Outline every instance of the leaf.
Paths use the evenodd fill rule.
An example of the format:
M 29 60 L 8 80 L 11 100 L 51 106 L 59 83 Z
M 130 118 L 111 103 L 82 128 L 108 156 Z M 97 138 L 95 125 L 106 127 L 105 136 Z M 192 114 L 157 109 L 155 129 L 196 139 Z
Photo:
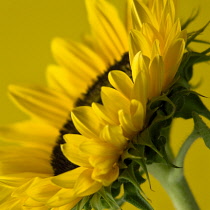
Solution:
M 133 205 L 138 208 L 142 210 L 153 210 L 152 206 L 149 203 L 145 197 L 141 195 L 134 185 L 132 185 L 132 184 L 128 182 L 129 183 L 124 183 L 124 189 L 125 193 L 124 194 L 124 198 L 125 200 Z
M 210 119 L 210 112 L 203 103 L 199 97 L 198 93 L 191 91 L 186 91 L 182 93 L 181 92 L 178 96 L 178 92 L 176 96 L 174 96 L 173 100 L 176 100 L 175 104 L 177 103 L 181 103 L 182 105 L 182 107 L 177 110 L 175 114 L 175 117 L 181 117 L 185 119 L 189 119 L 192 118 L 192 112 L 196 112 L 199 114 L 204 116 L 208 119 Z
M 203 139 L 207 147 L 210 149 L 210 128 L 208 128 L 208 127 L 199 115 L 195 112 L 193 112 L 194 125 L 195 125 L 194 129 L 198 132 Z

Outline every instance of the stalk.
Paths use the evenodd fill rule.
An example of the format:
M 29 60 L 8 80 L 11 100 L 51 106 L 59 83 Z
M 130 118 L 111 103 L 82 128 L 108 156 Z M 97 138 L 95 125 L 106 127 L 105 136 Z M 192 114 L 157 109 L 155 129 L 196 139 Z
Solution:
M 172 201 L 176 210 L 198 210 L 200 209 L 192 193 L 190 188 L 184 175 L 183 165 L 185 157 L 190 147 L 199 136 L 198 135 L 195 131 L 193 131 L 183 144 L 174 162 L 175 165 L 180 167 L 181 165 L 181 168 L 174 168 L 171 166 L 166 164 L 160 163 L 154 163 L 150 165 L 148 165 L 148 169 L 149 173 L 153 175 L 160 183 L 164 189 L 165 189 Z

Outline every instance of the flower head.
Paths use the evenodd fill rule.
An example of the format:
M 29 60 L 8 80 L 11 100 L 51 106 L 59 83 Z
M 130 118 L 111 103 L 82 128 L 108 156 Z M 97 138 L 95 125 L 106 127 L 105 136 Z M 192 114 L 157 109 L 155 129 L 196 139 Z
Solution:
M 0 130 L 1 138 L 10 143 L 1 148 L 1 188 L 5 195 L 1 197 L 0 209 L 7 209 L 12 206 L 15 209 L 36 208 L 51 209 L 71 209 L 85 195 L 93 193 L 98 189 L 100 185 L 89 182 L 88 178 L 92 172 L 92 168 L 77 167 L 76 165 L 68 161 L 61 151 L 60 144 L 65 142 L 62 136 L 66 133 L 78 133 L 75 129 L 69 116 L 71 109 L 80 104 L 85 104 L 89 105 L 91 97 L 88 90 L 91 86 L 98 86 L 97 79 L 99 76 L 103 79 L 102 84 L 106 86 L 107 80 L 107 74 L 106 70 L 110 71 L 116 63 L 127 50 L 127 33 L 114 7 L 102 0 L 99 1 L 86 1 L 88 12 L 89 21 L 91 26 L 92 32 L 90 37 L 92 42 L 87 45 L 83 45 L 72 41 L 67 42 L 59 38 L 55 39 L 52 44 L 52 50 L 55 58 L 59 65 L 52 65 L 47 70 L 47 75 L 48 87 L 28 86 L 20 86 L 12 85 L 9 89 L 11 98 L 22 110 L 30 115 L 31 119 L 27 121 L 5 126 L 1 126 Z M 58 181 L 62 172 L 66 172 L 68 177 L 72 177 L 72 181 L 68 178 L 68 184 L 64 186 L 63 181 Z M 84 186 L 88 189 L 82 189 L 83 193 L 77 186 Z M 83 177 L 87 177 L 84 183 Z M 96 102 L 98 96 L 96 92 Z M 94 24 L 96 20 L 98 24 Z
M 115 9 L 104 0 L 86 0 L 89 21 L 91 25 L 91 41 L 88 46 L 73 42 L 67 42 L 58 38 L 53 41 L 52 50 L 59 66 L 49 66 L 47 73 L 49 87 L 26 87 L 10 86 L 10 94 L 16 103 L 31 116 L 31 120 L 10 126 L 1 127 L 0 132 L 1 136 L 10 141 L 12 145 L 6 146 L 9 151 L 17 150 L 17 153 L 1 154 L 2 158 L 11 168 L 2 167 L 0 180 L 4 183 L 3 189 L 6 193 L 0 205 L 4 210 L 13 202 L 15 208 L 22 209 L 39 207 L 45 209 L 71 209 L 82 199 L 87 196 L 91 196 L 105 187 L 109 186 L 118 179 L 122 169 L 129 166 L 124 164 L 124 154 L 134 142 L 135 137 L 148 127 L 147 108 L 148 102 L 166 92 L 172 83 L 177 72 L 184 53 L 186 39 L 186 30 L 181 30 L 180 21 L 176 18 L 174 5 L 172 0 L 148 1 L 147 5 L 140 0 L 128 1 L 131 13 L 128 17 L 127 23 L 128 32 L 119 19 Z M 35 138 L 31 143 L 27 142 L 31 135 Z

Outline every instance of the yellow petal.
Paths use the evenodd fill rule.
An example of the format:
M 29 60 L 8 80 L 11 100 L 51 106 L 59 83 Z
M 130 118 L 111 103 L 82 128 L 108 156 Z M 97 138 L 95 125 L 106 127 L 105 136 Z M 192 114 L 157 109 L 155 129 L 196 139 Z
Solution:
M 184 51 L 185 45 L 185 41 L 182 39 L 178 39 L 174 41 L 174 42 L 169 48 L 164 58 L 165 68 L 164 76 L 165 76 L 164 80 L 164 84 L 163 89 L 166 89 L 168 86 L 172 81 L 177 71 L 181 61 Z
M 149 23 L 153 25 L 157 25 L 157 24 L 152 16 L 151 12 L 148 8 L 142 1 L 138 0 L 134 0 L 133 3 L 132 15 L 134 28 L 138 29 L 136 30 L 141 30 L 142 24 L 143 23 Z
M 122 109 L 126 112 L 129 112 L 129 100 L 125 97 L 119 92 L 116 90 L 112 88 L 106 87 L 102 87 L 101 90 L 101 97 L 104 105 L 110 117 L 117 122 L 118 118 L 118 111 Z
M 42 150 L 42 149 L 29 148 L 25 147 L 15 146 L 13 147 L 1 148 L 1 155 L 0 170 L 0 174 L 4 174 L 21 173 L 25 172 L 38 173 L 53 174 L 52 168 L 49 163 L 50 162 L 50 158 L 51 152 L 47 152 Z
M 51 176 L 48 174 L 44 174 L 29 172 L 22 172 L 24 173 L 20 173 L 14 174 L 16 173 L 10 174 L 5 175 L 5 174 L 0 176 L 0 182 L 2 187 L 10 188 L 11 189 L 18 187 L 29 181 L 35 177 L 45 178 Z
M 37 122 L 34 120 L 28 120 L 26 121 L 20 122 L 8 125 L 6 125 L 0 126 L 0 133 L 1 139 L 6 140 L 4 141 L 10 142 L 14 144 L 24 144 L 24 146 L 33 147 L 37 148 L 37 147 L 49 150 L 51 150 L 59 133 L 58 129 L 54 128 L 54 127 L 42 122 Z
M 52 50 L 56 59 L 60 65 L 65 67 L 71 71 L 76 75 L 81 77 L 84 79 L 88 77 L 93 77 L 98 73 L 103 72 L 106 66 L 103 60 L 94 52 L 84 45 L 72 41 L 66 42 L 66 41 L 59 38 L 57 38 L 53 40 L 52 45 Z
M 80 147 L 81 151 L 88 154 L 89 155 L 96 155 L 101 156 L 99 155 L 105 156 L 109 156 L 117 154 L 121 154 L 121 150 L 120 152 L 118 148 L 117 148 L 111 144 L 107 142 L 96 140 L 90 140 L 88 141 L 83 143 Z
M 86 0 L 86 6 L 87 6 L 89 22 L 92 27 L 91 27 L 93 35 L 98 45 L 98 49 L 95 49 L 105 58 L 108 64 L 113 64 L 114 60 L 120 60 L 123 53 L 127 51 L 127 35 L 125 29 L 118 16 L 116 11 L 110 4 L 105 1 L 101 0 Z
M 132 122 L 131 115 L 127 114 L 122 110 L 120 110 L 119 113 L 119 117 L 120 125 L 121 125 L 124 132 L 123 132 L 126 137 L 131 140 L 133 136 L 137 133 L 138 130 L 134 126 Z
M 71 113 L 71 116 L 77 130 L 83 135 L 88 138 L 92 138 L 97 137 L 100 132 L 100 131 L 103 126 L 101 123 L 101 122 L 97 116 L 92 108 L 87 106 L 82 106 L 84 107 L 78 107 L 74 109 Z
M 118 148 L 120 149 L 124 149 L 125 146 L 127 142 L 127 139 L 123 136 L 123 132 L 120 126 L 116 126 L 106 125 L 100 134 L 100 137 L 104 140 L 114 145 Z
M 119 155 L 107 156 L 98 156 L 94 155 L 96 156 L 91 156 L 90 158 L 90 162 L 94 168 L 93 171 L 92 177 L 95 181 L 96 176 L 103 175 L 109 172 L 113 167 L 116 163 L 117 161 L 118 163 Z M 98 179 L 97 181 L 99 181 Z
M 50 88 L 63 93 L 73 101 L 76 101 L 78 97 L 81 97 L 81 94 L 85 92 L 87 89 L 92 83 L 92 78 L 90 78 L 86 77 L 86 80 L 84 79 L 80 76 L 75 75 L 74 72 L 70 71 L 65 68 L 58 66 L 52 65 L 48 67 L 47 72 L 47 80 Z
M 78 199 L 74 194 L 74 190 L 72 189 L 66 189 L 64 188 L 60 190 L 47 201 L 46 205 L 52 207 L 59 207 L 72 202 L 73 201 L 77 200 L 77 203 L 80 199 L 81 201 L 81 198 Z
M 102 184 L 92 179 L 92 172 L 94 172 L 90 169 L 88 169 L 84 171 L 78 178 L 74 188 L 75 192 L 75 195 L 80 196 L 87 196 L 92 194 L 98 191 L 102 186 Z
M 144 122 L 146 113 L 146 111 L 143 106 L 142 103 L 134 99 L 131 102 L 131 114 L 132 122 L 135 127 L 138 131 L 142 130 L 143 126 L 144 126 Z
M 85 137 L 81 135 L 73 134 L 67 134 L 63 136 L 66 142 L 65 144 L 61 145 L 61 149 L 66 158 L 70 160 L 70 162 L 71 162 L 79 166 L 87 167 L 91 167 L 91 166 L 88 161 L 88 156 L 84 153 L 80 151 L 80 145 L 84 142 L 90 140 Z
M 22 202 L 20 202 L 19 198 L 12 198 L 8 200 L 1 204 L 0 207 L 2 210 L 7 210 L 8 208 L 8 206 L 10 210 L 22 209 Z
M 149 71 L 150 77 L 150 98 L 155 97 L 161 95 L 161 93 L 163 85 L 164 69 L 164 65 L 163 60 L 161 56 L 157 55 L 158 56 L 155 56 L 151 63 Z
M 96 103 L 92 103 L 92 107 L 98 117 L 106 123 L 113 125 L 115 124 L 112 119 L 112 118 L 108 116 L 107 112 L 104 106 L 100 104 Z
M 36 201 L 33 199 L 29 197 L 30 198 L 27 198 L 24 202 L 24 206 L 27 208 L 28 207 L 32 208 L 30 207 L 37 207 L 34 209 L 39 210 L 45 210 L 44 207 L 45 209 L 44 203 Z
M 166 18 L 169 13 L 171 17 L 171 21 L 174 22 L 175 22 L 175 8 L 173 0 L 167 0 L 163 11 L 162 19 L 166 19 Z
M 140 73 L 138 72 L 143 72 L 143 74 L 145 74 L 148 78 L 148 72 L 150 60 L 149 58 L 143 55 L 142 56 L 142 52 L 138 52 L 135 56 L 132 63 L 131 62 L 132 66 L 132 75 L 133 81 L 135 81 L 137 76 Z
M 83 167 L 79 167 L 77 168 L 72 170 L 61 174 L 53 177 L 51 181 L 55 184 L 62 187 L 67 188 L 73 188 L 76 182 L 76 181 L 81 174 L 87 169 Z
M 123 95 L 129 99 L 130 99 L 132 89 L 133 85 L 132 81 L 131 80 L 124 72 L 120 71 L 111 71 L 108 76 L 109 80 L 109 81 L 113 87 L 123 94 Z
M 143 55 L 150 57 L 151 53 L 151 45 L 146 38 L 142 33 L 142 32 L 135 30 L 131 30 L 129 40 L 129 44 L 130 50 L 129 48 L 130 63 L 132 63 L 135 55 L 136 55 L 140 50 Z
M 60 129 L 63 124 L 64 124 L 73 105 L 72 101 L 71 101 L 64 95 L 58 92 L 56 92 L 50 89 L 41 87 L 27 87 L 11 85 L 10 87 L 9 85 L 9 91 L 11 96 L 20 108 L 31 115 L 44 121 Z
M 158 23 L 160 24 L 162 16 L 162 15 L 164 8 L 164 0 L 156 1 L 158 0 L 155 0 L 147 2 L 149 3 L 149 8 L 151 8 L 152 13 L 155 17 L 156 18 Z
M 82 198 L 76 198 L 76 199 L 70 202 L 69 204 L 58 207 L 51 208 L 50 210 L 69 210 L 73 208 Z
M 144 72 L 139 72 L 139 74 L 137 76 L 135 81 L 133 90 L 132 95 L 132 99 L 135 99 L 141 102 L 144 108 L 145 110 L 146 108 L 147 101 L 148 99 L 149 87 L 148 87 L 150 83 L 148 83 L 148 77 L 146 73 Z
M 109 186 L 112 183 L 118 178 L 119 174 L 119 167 L 116 165 L 110 169 L 108 173 L 100 175 L 99 173 L 98 175 L 97 169 L 93 174 L 94 179 L 95 179 L 100 182 L 105 186 Z
M 48 200 L 61 189 L 61 188 L 55 185 L 51 182 L 50 178 L 42 179 L 41 179 L 37 177 L 36 180 L 36 184 L 27 190 L 27 194 L 36 201 L 42 202 L 46 202 Z

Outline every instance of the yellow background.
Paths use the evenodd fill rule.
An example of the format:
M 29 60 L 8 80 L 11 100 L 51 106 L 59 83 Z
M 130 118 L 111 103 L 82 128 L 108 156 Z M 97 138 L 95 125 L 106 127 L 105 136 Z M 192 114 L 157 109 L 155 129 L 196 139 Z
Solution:
M 0 124 L 15 122 L 27 118 L 27 116 L 18 110 L 9 100 L 6 93 L 8 84 L 38 84 L 45 85 L 45 69 L 47 65 L 54 62 L 50 50 L 50 44 L 52 39 L 57 36 L 76 40 L 80 40 L 81 35 L 89 31 L 89 28 L 85 9 L 84 0 L 23 0 L 8 0 L 6 1 L 1 1 L 0 8 L 0 76 Z M 206 149 L 202 140 L 198 140 L 193 146 L 187 156 L 185 167 L 186 167 L 186 175 L 194 193 L 202 210 L 210 209 L 210 151 Z M 179 2 L 178 6 L 179 10 L 179 15 L 183 21 L 191 14 L 192 9 L 200 8 L 200 15 L 190 28 L 195 30 L 201 27 L 210 19 L 209 11 L 210 5 L 210 1 L 206 0 L 187 0 Z M 174 209 L 168 197 L 155 180 L 152 179 L 152 187 L 155 193 L 148 189 L 148 183 L 144 187 L 146 192 L 156 210 L 172 210 Z M 192 121 L 175 120 L 172 136 L 172 142 L 175 153 L 183 141 L 191 131 Z M 202 84 L 198 90 L 202 95 L 210 96 L 210 67 L 207 63 L 196 66 L 195 75 L 192 83 L 195 84 L 202 79 Z M 109 0 L 115 5 L 121 13 L 123 9 L 123 0 Z M 209 41 L 210 33 L 210 26 L 201 37 Z M 203 45 L 196 45 L 194 49 L 198 50 L 203 49 Z M 136 208 L 126 205 L 123 209 L 131 210 Z M 210 99 L 205 99 L 205 102 L 210 109 Z

